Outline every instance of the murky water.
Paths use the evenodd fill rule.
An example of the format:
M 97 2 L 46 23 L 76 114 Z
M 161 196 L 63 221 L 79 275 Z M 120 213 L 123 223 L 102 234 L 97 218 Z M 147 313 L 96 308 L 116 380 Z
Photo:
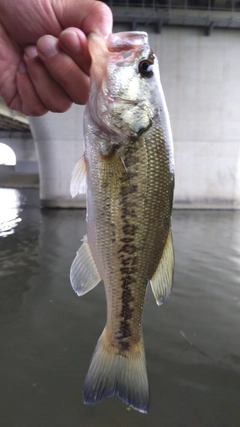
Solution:
M 149 288 L 144 313 L 143 327 L 151 391 L 151 404 L 149 414 L 145 415 L 130 410 L 116 397 L 106 400 L 95 406 L 83 406 L 81 389 L 96 342 L 104 326 L 106 313 L 105 298 L 102 284 L 79 299 L 72 290 L 69 281 L 69 268 L 85 230 L 85 211 L 75 210 L 40 210 L 37 190 L 18 190 L 0 189 L 0 378 L 0 426 L 7 427 L 180 427 L 240 427 L 240 336 L 239 332 L 240 310 L 240 212 L 222 211 L 174 211 L 173 226 L 176 261 L 174 291 L 169 300 L 159 309 L 156 304 Z

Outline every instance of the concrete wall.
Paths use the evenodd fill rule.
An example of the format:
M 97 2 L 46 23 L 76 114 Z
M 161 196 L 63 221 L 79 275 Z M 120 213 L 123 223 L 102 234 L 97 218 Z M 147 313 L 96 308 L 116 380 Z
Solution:
M 176 177 L 175 206 L 192 207 L 217 207 L 240 208 L 240 62 L 239 31 L 215 30 L 210 38 L 203 35 L 203 30 L 170 28 L 164 28 L 161 35 L 150 35 L 151 47 L 158 55 L 162 82 L 170 114 L 175 145 Z
M 19 173 L 26 173 L 24 174 L 33 173 L 38 173 L 38 164 L 34 142 L 34 141 L 30 133 L 26 134 L 22 132 L 14 132 L 10 133 L 6 131 L 7 132 L 0 132 L 0 142 L 10 147 L 14 152 L 16 156 L 16 162 L 15 171 Z
M 72 171 L 75 165 L 80 158 L 83 152 L 83 137 L 82 128 L 84 107 L 73 105 L 69 111 L 63 114 L 49 113 L 42 117 L 38 118 L 33 117 L 29 118 L 30 125 L 36 145 L 37 155 L 39 162 L 40 184 L 40 193 L 41 205 L 44 207 L 85 207 L 85 196 L 80 195 L 72 199 L 70 193 L 70 184 Z
M 240 111 L 240 48 L 239 31 L 215 30 L 210 37 L 206 37 L 201 29 L 164 27 L 161 35 L 155 34 L 148 27 L 151 47 L 158 56 L 162 83 L 170 114 L 175 145 L 176 175 L 175 207 L 240 208 L 240 127 L 239 123 Z M 84 202 L 83 198 L 71 200 L 69 192 L 70 175 L 74 165 L 82 154 L 82 107 L 74 106 L 65 114 L 48 114 L 41 118 L 31 118 L 30 122 L 37 148 L 40 165 L 41 197 L 43 206 L 81 206 Z M 127 28 L 117 26 L 114 31 L 121 31 Z M 145 27 L 136 29 L 145 31 Z

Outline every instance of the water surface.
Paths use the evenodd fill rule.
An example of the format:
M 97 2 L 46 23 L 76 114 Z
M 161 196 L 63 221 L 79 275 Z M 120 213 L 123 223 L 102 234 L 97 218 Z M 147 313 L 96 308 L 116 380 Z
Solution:
M 185 427 L 240 427 L 240 341 L 239 330 L 240 308 L 240 212 L 226 211 L 173 211 L 173 231 L 176 262 L 173 294 L 162 307 L 158 308 L 149 288 L 144 311 L 143 327 L 151 392 L 151 406 L 147 416 L 129 409 L 116 397 L 108 399 L 95 406 L 84 406 L 82 400 L 82 386 L 96 342 L 104 326 L 106 314 L 105 296 L 102 283 L 84 297 L 78 298 L 72 290 L 69 281 L 69 268 L 85 232 L 85 210 L 40 210 L 37 190 L 0 189 L 0 334 L 1 340 L 0 363 L 0 426 L 7 427 Z

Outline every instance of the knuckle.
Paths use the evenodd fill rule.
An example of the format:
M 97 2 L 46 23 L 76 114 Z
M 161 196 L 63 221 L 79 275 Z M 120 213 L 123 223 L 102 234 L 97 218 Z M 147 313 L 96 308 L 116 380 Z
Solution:
M 50 106 L 49 110 L 56 113 L 61 113 L 65 112 L 71 108 L 72 102 L 71 101 L 66 99 L 62 99 L 62 100 L 55 104 L 51 106 Z
M 41 116 L 47 113 L 47 108 L 43 106 L 43 105 L 39 103 L 38 105 L 37 103 L 33 106 L 31 106 L 23 105 L 22 110 L 23 114 L 24 114 L 27 116 L 31 116 L 36 117 Z

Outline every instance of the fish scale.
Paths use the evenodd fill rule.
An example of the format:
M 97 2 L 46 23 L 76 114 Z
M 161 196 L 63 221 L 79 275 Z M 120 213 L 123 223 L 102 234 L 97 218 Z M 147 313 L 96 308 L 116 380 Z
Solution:
M 107 322 L 94 353 L 84 385 L 84 402 L 90 404 L 116 394 L 125 402 L 141 412 L 147 412 L 149 404 L 149 391 L 141 324 L 142 315 L 147 285 L 151 284 L 156 300 L 159 305 L 167 298 L 171 291 L 174 259 L 173 255 L 171 231 L 171 216 L 174 181 L 173 153 L 171 131 L 167 110 L 159 78 L 157 60 L 148 45 L 146 32 L 110 34 L 108 42 L 92 35 L 89 40 L 89 48 L 92 58 L 90 98 L 85 113 L 85 150 L 83 158 L 73 173 L 73 194 L 78 186 L 83 191 L 83 183 L 86 175 L 87 209 L 87 236 L 79 250 L 71 268 L 71 283 L 78 295 L 82 295 L 95 286 L 103 279 L 107 303 Z M 132 48 L 132 55 L 124 55 L 126 42 L 126 49 Z M 140 64 L 144 57 L 145 64 L 141 75 Z M 116 42 L 116 53 L 113 49 Z

